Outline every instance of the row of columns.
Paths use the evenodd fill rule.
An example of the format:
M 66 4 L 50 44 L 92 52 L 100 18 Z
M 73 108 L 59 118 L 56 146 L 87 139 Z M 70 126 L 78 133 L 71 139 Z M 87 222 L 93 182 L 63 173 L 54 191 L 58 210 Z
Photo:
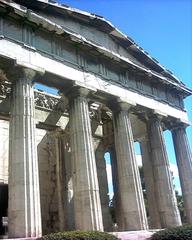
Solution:
M 119 230 L 131 230 L 146 229 L 148 228 L 147 219 L 144 202 L 141 184 L 139 176 L 139 171 L 137 166 L 136 157 L 134 149 L 134 143 L 130 120 L 128 111 L 130 106 L 125 103 L 119 103 L 119 109 L 115 110 L 113 116 L 114 128 L 115 146 L 117 162 L 118 182 L 119 213 L 117 218 Z
M 34 100 L 32 82 L 35 74 L 34 70 L 25 69 L 21 69 L 19 78 L 15 80 L 12 95 L 13 96 L 12 103 L 10 127 L 10 146 L 9 179 L 9 237 L 36 237 L 41 236 L 41 218 L 39 185 L 37 151 L 35 137 L 35 129 Z M 72 164 L 72 173 L 74 197 L 75 223 L 76 229 L 93 230 L 98 230 L 103 231 L 103 224 L 101 204 L 94 149 L 93 144 L 87 96 L 89 95 L 89 91 L 84 88 L 78 88 L 68 95 L 70 102 L 70 133 Z M 129 113 L 130 106 L 125 103 L 115 103 L 113 105 L 118 107 L 113 110 L 113 116 L 116 156 L 117 177 L 116 181 L 118 192 L 118 216 L 117 218 L 119 230 L 139 230 L 148 228 L 146 213 L 134 148 L 134 142 Z M 160 119 L 154 117 L 147 125 L 148 135 L 148 139 L 142 143 L 142 150 L 144 157 L 144 169 L 148 194 L 151 201 L 150 206 L 156 206 L 149 210 L 154 228 L 177 226 L 181 224 L 180 218 L 176 203 L 164 140 Z M 185 205 L 188 221 L 192 223 L 192 160 L 186 134 L 184 128 L 173 130 L 173 136 L 175 147 Z
M 151 219 L 151 223 L 154 228 L 163 228 L 181 225 L 181 221 L 179 212 L 177 207 L 177 203 L 173 186 L 172 177 L 169 164 L 168 159 L 161 123 L 161 121 L 158 117 L 154 117 L 147 122 L 147 130 L 148 134 L 147 138 L 141 144 L 141 148 L 143 155 L 144 175 L 147 188 L 147 194 L 149 202 L 149 210 Z
M 163 228 L 180 225 L 181 223 L 178 210 L 176 206 L 177 204 L 173 187 L 172 180 L 172 176 L 170 173 L 170 169 L 165 143 L 163 136 L 163 132 L 161 124 L 161 118 L 155 117 L 147 122 L 147 136 L 140 141 L 142 154 L 144 175 L 145 179 L 148 204 L 151 227 L 154 228 Z M 186 132 L 185 125 L 180 125 L 176 127 L 173 127 L 172 132 L 173 142 L 176 155 L 176 159 L 178 168 L 185 210 L 188 223 L 192 223 L 192 157 L 190 148 Z

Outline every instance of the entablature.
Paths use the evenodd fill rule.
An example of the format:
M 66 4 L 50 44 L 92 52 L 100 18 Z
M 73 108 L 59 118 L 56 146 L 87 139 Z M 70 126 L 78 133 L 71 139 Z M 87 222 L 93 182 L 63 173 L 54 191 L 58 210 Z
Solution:
M 126 65 L 120 61 L 114 62 L 114 60 L 109 59 L 98 53 L 95 49 L 91 49 L 87 46 L 86 48 L 73 42 L 64 36 L 58 36 L 54 34 L 50 35 L 51 33 L 40 27 L 39 28 L 17 21 L 10 17 L 6 16 L 0 19 L 1 23 L 0 35 L 5 38 L 15 42 L 21 45 L 25 48 L 28 48 L 32 51 L 37 51 L 46 56 L 55 60 L 71 66 L 78 69 L 80 68 L 85 72 L 92 73 L 102 77 L 105 81 L 139 93 L 171 105 L 177 108 L 183 108 L 183 97 L 184 93 L 174 85 L 170 84 L 166 81 L 160 82 L 157 76 L 153 76 L 150 72 L 144 72 L 140 71 L 135 67 L 130 64 Z
M 73 8 L 61 3 L 61 4 L 54 0 L 48 1 L 36 0 L 32 1 L 28 0 L 13 0 L 24 7 L 34 10 L 38 14 L 63 27 L 73 32 L 81 35 L 87 39 L 100 45 L 104 46 L 108 49 L 119 54 L 120 55 L 130 59 L 137 64 L 139 63 L 156 72 L 176 82 L 181 82 L 170 70 L 168 70 L 163 66 L 153 57 L 141 47 L 132 39 L 128 36 L 123 33 L 104 17 L 97 14 L 86 12 L 79 9 Z
M 173 117 L 181 119 L 181 121 L 188 122 L 187 114 L 184 110 L 175 107 L 170 104 L 158 100 L 153 97 L 148 96 L 132 90 L 125 88 L 118 84 L 115 84 L 111 81 L 107 81 L 99 75 L 94 74 L 90 72 L 87 72 L 83 69 L 72 66 L 63 62 L 62 63 L 39 53 L 32 50 L 24 47 L 14 42 L 7 39 L 1 39 L 0 50 L 1 59 L 0 63 L 2 69 L 6 68 L 9 73 L 13 67 L 25 67 L 30 68 L 38 72 L 40 71 L 40 78 L 35 80 L 43 84 L 57 89 L 62 92 L 62 90 L 67 88 L 75 84 L 89 89 L 90 88 L 95 90 L 94 99 L 98 100 L 107 101 L 111 98 L 119 97 L 123 98 L 125 102 L 132 103 L 133 101 L 136 105 L 140 105 L 141 107 L 150 109 L 164 113 Z
M 121 81 L 122 76 L 119 73 L 127 71 L 131 72 L 135 70 L 141 74 L 148 78 L 149 85 L 154 82 L 160 85 L 166 86 L 164 87 L 177 92 L 182 98 L 185 96 L 190 95 L 191 91 L 186 88 L 182 83 L 175 82 L 171 79 L 167 78 L 162 75 L 147 68 L 141 64 L 141 65 L 134 64 L 130 59 L 120 56 L 102 46 L 96 45 L 86 40 L 86 39 L 79 35 L 66 30 L 59 25 L 25 8 L 18 9 L 19 4 L 16 9 L 12 9 L 11 14 L 10 13 L 10 5 L 8 9 L 9 11 L 5 13 L 6 6 L 4 6 L 4 16 L 12 15 L 10 16 L 15 18 L 9 27 L 12 27 L 12 35 L 8 29 L 7 37 L 12 38 L 28 47 L 46 54 L 50 55 L 60 61 L 65 61 L 83 68 L 88 71 L 92 71 L 97 74 L 101 74 L 108 79 L 131 88 L 133 86 L 129 86 Z M 81 57 L 86 58 L 80 64 L 78 55 L 82 55 L 81 51 L 86 52 L 86 56 Z M 99 64 L 104 65 L 105 70 L 103 74 Z M 118 70 L 114 74 L 114 70 L 117 65 Z M 16 19 L 21 23 L 19 27 Z M 93 64 L 91 64 L 89 60 L 91 57 Z M 142 91 L 137 86 L 136 90 Z M 3 31 L 3 23 L 0 24 Z M 167 102 L 171 102 L 170 98 Z M 106 64 L 110 62 L 109 66 Z

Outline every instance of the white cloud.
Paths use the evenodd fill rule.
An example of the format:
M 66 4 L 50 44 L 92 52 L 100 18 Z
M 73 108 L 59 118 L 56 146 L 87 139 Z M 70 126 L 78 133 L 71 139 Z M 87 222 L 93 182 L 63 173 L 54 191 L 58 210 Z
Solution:
M 114 192 L 112 191 L 108 193 L 110 201 L 111 199 L 112 201 L 114 194 Z
M 170 163 L 170 169 L 173 174 L 173 177 L 179 177 L 177 165 L 172 163 Z
M 142 166 L 142 156 L 138 154 L 136 154 L 136 158 L 137 164 L 138 166 Z

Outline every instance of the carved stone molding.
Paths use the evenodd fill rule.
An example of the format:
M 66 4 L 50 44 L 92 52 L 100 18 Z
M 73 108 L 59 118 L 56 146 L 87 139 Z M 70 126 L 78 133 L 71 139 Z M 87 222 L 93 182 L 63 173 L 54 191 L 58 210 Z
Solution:
M 9 83 L 5 82 L 0 82 L 0 98 L 4 98 L 8 97 L 11 92 L 11 87 Z
M 34 93 L 35 103 L 36 107 L 45 109 L 55 111 L 64 112 L 65 110 L 62 97 L 57 96 L 53 96 L 37 90 L 35 90 Z

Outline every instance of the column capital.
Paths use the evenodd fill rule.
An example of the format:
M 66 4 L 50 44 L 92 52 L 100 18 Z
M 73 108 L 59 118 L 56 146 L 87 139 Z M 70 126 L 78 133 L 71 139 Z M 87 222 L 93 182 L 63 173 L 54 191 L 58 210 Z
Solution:
M 38 73 L 34 70 L 27 68 L 21 68 L 20 74 L 19 77 L 24 78 L 26 78 L 30 80 L 33 80 L 37 74 Z
M 181 122 L 170 122 L 169 127 L 171 131 L 173 131 L 181 129 L 185 130 L 189 125 L 187 123 Z
M 129 103 L 120 98 L 114 98 L 114 99 L 109 101 L 108 104 L 109 108 L 114 112 L 124 111 L 128 111 L 126 112 L 131 111 L 129 110 L 137 105 L 134 103 Z
M 161 122 L 166 116 L 167 118 L 167 115 L 163 115 L 155 111 L 153 111 L 149 114 L 148 118 L 150 118 L 147 120 L 152 121 L 156 121 L 154 120 Z
M 61 137 L 63 133 L 63 129 L 60 128 L 62 127 L 58 127 L 50 133 L 56 138 L 60 138 Z
M 145 134 L 138 139 L 139 143 L 145 142 L 149 142 L 149 139 L 148 134 Z
M 72 101 L 74 98 L 79 97 L 85 97 L 85 98 L 89 96 L 90 95 L 94 92 L 94 90 L 79 86 L 75 86 L 77 85 L 70 87 L 65 90 L 62 90 L 63 95 L 67 98 L 68 98 L 69 101 Z
M 156 121 L 162 122 L 162 121 L 168 116 L 154 110 L 149 110 L 149 109 L 147 110 L 139 113 L 139 115 L 140 119 L 146 123 Z
M 6 74 L 9 80 L 11 80 L 11 82 L 14 82 L 18 80 L 19 79 L 27 79 L 32 81 L 32 82 L 36 81 L 39 77 L 43 75 L 43 73 L 41 72 L 36 71 L 36 70 L 25 67 L 13 67 L 11 71 L 10 71 Z

